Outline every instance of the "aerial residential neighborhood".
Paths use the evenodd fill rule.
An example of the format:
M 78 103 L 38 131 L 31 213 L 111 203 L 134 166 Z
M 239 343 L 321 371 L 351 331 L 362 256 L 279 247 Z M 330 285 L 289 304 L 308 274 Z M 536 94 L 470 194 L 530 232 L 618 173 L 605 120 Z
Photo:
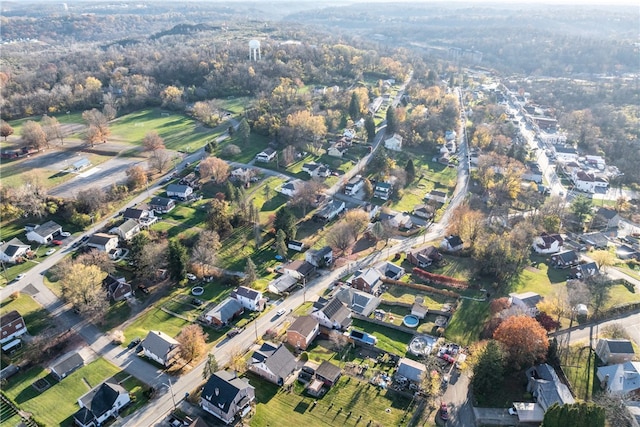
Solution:
M 640 332 L 640 184 L 637 95 L 636 11 L 619 5 L 605 10 L 532 6 L 525 11 L 486 5 L 482 12 L 442 3 L 430 9 L 423 3 L 288 4 L 275 0 L 268 3 L 185 2 L 176 7 L 161 3 L 55 2 L 3 4 L 0 205 L 0 424 L 10 426 L 271 426 L 293 424 L 316 426 L 497 426 L 630 427 L 640 425 Z

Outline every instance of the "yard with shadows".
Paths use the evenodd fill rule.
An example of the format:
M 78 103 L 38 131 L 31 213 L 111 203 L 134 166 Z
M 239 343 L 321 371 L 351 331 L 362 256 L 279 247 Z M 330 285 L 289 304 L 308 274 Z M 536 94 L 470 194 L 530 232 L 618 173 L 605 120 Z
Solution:
M 30 296 L 25 294 L 20 294 L 17 299 L 8 298 L 0 303 L 0 315 L 4 315 L 9 312 L 15 310 L 21 314 L 25 322 L 29 334 L 33 336 L 50 327 L 50 319 L 46 310 Z

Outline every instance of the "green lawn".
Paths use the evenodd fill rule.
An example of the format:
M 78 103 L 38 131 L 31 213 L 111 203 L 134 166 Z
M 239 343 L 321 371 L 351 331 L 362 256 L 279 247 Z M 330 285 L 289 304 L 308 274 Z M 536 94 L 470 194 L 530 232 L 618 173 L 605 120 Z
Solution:
M 415 301 L 416 296 L 419 296 L 423 298 L 423 305 L 431 309 L 441 309 L 444 303 L 454 303 L 455 299 L 436 294 L 426 293 L 423 291 L 403 286 L 388 286 L 388 290 L 382 294 L 382 301 L 401 302 L 411 304 Z
M 150 330 L 158 330 L 172 337 L 177 336 L 182 329 L 190 323 L 161 310 L 158 306 L 154 306 L 142 313 L 124 330 L 125 338 L 125 343 L 137 337 L 144 338 Z
M 250 135 L 247 144 L 240 140 L 237 134 L 227 138 L 223 142 L 218 143 L 212 154 L 218 157 L 240 163 L 248 163 L 254 159 L 256 155 L 268 147 L 270 139 L 265 136 L 252 133 Z M 239 154 L 231 156 L 227 156 L 223 154 L 224 148 L 231 144 L 238 146 L 241 151 Z
M 458 343 L 465 346 L 477 341 L 485 322 L 489 316 L 489 304 L 486 302 L 480 302 L 466 299 L 462 299 L 457 309 L 451 318 L 446 330 L 445 334 L 448 340 Z
M 8 298 L 0 303 L 0 314 L 3 315 L 11 311 L 16 310 L 21 314 L 25 322 L 28 331 L 30 335 L 34 336 L 50 326 L 49 323 L 50 319 L 46 310 L 30 296 L 25 294 L 20 294 L 17 299 Z
M 353 319 L 352 327 L 375 336 L 378 340 L 376 347 L 388 352 L 403 356 L 406 354 L 408 345 L 412 338 L 412 335 L 398 330 L 375 324 L 357 319 Z
M 244 112 L 246 108 L 250 107 L 253 99 L 249 97 L 230 97 L 223 100 L 217 100 L 218 105 L 223 109 L 229 111 L 234 114 L 240 114 Z
M 561 366 L 574 391 L 576 399 L 585 400 L 589 400 L 594 392 L 598 392 L 600 389 L 596 374 L 597 368 L 596 364 L 597 356 L 587 347 L 579 346 L 572 346 L 565 350 L 565 355 L 561 357 Z
M 250 381 L 255 388 L 256 398 L 256 412 L 249 424 L 254 427 L 281 425 L 284 419 L 289 424 L 298 424 L 308 426 L 350 426 L 383 425 L 387 426 L 404 425 L 404 420 L 405 411 L 409 408 L 411 400 L 389 390 L 385 391 L 350 377 L 343 376 L 335 386 L 331 388 L 327 394 L 321 398 L 315 398 L 305 395 L 302 386 L 296 383 L 293 389 L 290 393 L 255 376 L 250 376 Z M 318 401 L 314 406 L 313 401 Z
M 103 359 L 97 360 L 71 374 L 61 382 L 57 382 L 44 368 L 34 367 L 26 371 L 17 374 L 10 378 L 7 385 L 3 386 L 3 390 L 22 410 L 33 413 L 36 418 L 48 425 L 72 425 L 71 416 L 78 410 L 77 399 L 105 380 L 119 372 L 118 368 Z M 39 394 L 31 385 L 34 381 L 45 377 L 52 387 Z
M 65 114 L 53 114 L 60 124 L 70 124 L 83 123 L 82 114 L 80 111 L 75 113 Z M 41 120 L 42 116 L 33 116 L 16 120 L 12 120 L 8 122 L 14 129 L 14 135 L 20 135 L 23 126 L 25 122 L 30 120 L 38 122 Z

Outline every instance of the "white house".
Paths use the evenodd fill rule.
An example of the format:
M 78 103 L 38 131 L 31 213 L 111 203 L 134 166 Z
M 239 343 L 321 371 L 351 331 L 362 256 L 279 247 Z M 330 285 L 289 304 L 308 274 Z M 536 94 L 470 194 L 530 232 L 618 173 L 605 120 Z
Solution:
M 346 129 L 343 131 L 343 135 L 345 138 L 352 139 L 356 137 L 356 131 L 352 129 Z
M 26 234 L 27 240 L 36 242 L 42 244 L 46 244 L 51 242 L 58 235 L 62 232 L 62 226 L 61 226 L 53 221 L 48 221 L 41 225 L 37 225 Z
M 445 140 L 447 141 L 451 141 L 456 139 L 457 133 L 453 130 L 447 130 L 445 133 Z
M 270 342 L 264 342 L 258 350 L 254 351 L 249 362 L 248 369 L 252 372 L 279 386 L 283 385 L 296 369 L 296 359 L 283 344 L 276 345 Z
M 580 170 L 574 170 L 571 176 L 573 182 L 576 188 L 581 191 L 589 193 L 594 193 L 600 189 L 606 190 L 608 186 L 608 180 L 604 177 Z
M 621 397 L 633 394 L 637 394 L 640 389 L 640 362 L 635 362 L 630 361 L 619 364 L 604 366 L 597 368 L 597 376 L 601 386 L 608 394 Z
M 0 343 L 4 352 L 20 344 L 19 338 L 28 332 L 24 320 L 18 311 L 14 310 L 0 317 Z
M 564 145 L 567 141 L 567 137 L 565 133 L 555 131 L 551 132 L 547 132 L 542 130 L 537 135 L 543 144 L 548 145 Z
M 363 178 L 359 175 L 354 176 L 356 177 L 351 178 L 347 184 L 346 184 L 344 192 L 348 195 L 351 196 L 355 196 L 364 186 L 365 182 Z
M 279 191 L 280 193 L 289 197 L 294 197 L 297 192 L 303 184 L 303 181 L 299 180 L 294 180 L 282 185 L 282 186 Z
M 185 200 L 193 193 L 193 188 L 187 185 L 175 184 L 170 184 L 167 188 L 167 197 L 176 197 L 180 199 Z
M 115 229 L 116 234 L 123 240 L 127 241 L 133 238 L 137 234 L 141 232 L 140 223 L 133 219 L 127 219 L 126 221 Z
M 321 326 L 330 329 L 346 330 L 352 324 L 351 315 L 351 311 L 341 301 L 336 298 L 329 300 L 322 297 L 319 297 L 318 301 L 314 303 L 310 316 L 317 320 Z
M 276 157 L 277 153 L 274 149 L 270 148 L 267 148 L 261 152 L 256 155 L 255 159 L 257 162 L 261 162 L 266 163 L 271 162 Z
M 394 151 L 400 151 L 402 150 L 402 146 L 403 138 L 398 134 L 396 133 L 389 138 L 385 139 L 384 144 L 385 148 Z
M 230 176 L 233 178 L 243 182 L 248 182 L 252 179 L 251 178 L 255 176 L 255 172 L 254 169 L 248 168 L 236 168 L 231 171 Z
M 631 341 L 624 339 L 607 339 L 603 338 L 598 340 L 595 352 L 603 363 L 608 365 L 613 364 L 628 362 L 633 360 L 635 356 L 635 352 Z
M 94 233 L 89 239 L 86 244 L 87 247 L 91 247 L 103 252 L 109 253 L 117 249 L 118 245 L 118 236 L 102 233 Z
M 317 250 L 313 249 L 309 249 L 305 254 L 305 260 L 312 265 L 319 268 L 330 266 L 333 262 L 333 249 L 329 246 L 325 246 L 322 248 Z
M 563 248 L 563 238 L 558 234 L 549 234 L 543 233 L 542 235 L 535 237 L 532 245 L 535 252 L 542 254 L 548 254 L 560 252 Z
M 377 182 L 374 188 L 374 197 L 376 197 L 382 200 L 388 200 L 390 197 L 392 188 L 392 184 L 391 183 L 383 182 Z
M 445 237 L 441 243 L 441 247 L 450 252 L 460 251 L 463 247 L 463 242 L 459 236 L 451 235 L 452 236 Z
M 288 274 L 284 274 L 270 282 L 268 285 L 269 292 L 280 295 L 291 290 L 296 286 L 298 282 L 298 278 Z
M 0 259 L 4 262 L 15 264 L 19 258 L 27 254 L 31 249 L 30 245 L 25 244 L 18 239 L 14 238 L 9 241 L 0 245 Z
M 179 342 L 161 331 L 150 331 L 141 344 L 143 349 L 144 355 L 149 358 L 164 366 L 169 366 L 178 354 L 179 348 Z
M 130 401 L 130 397 L 128 392 L 123 387 L 116 383 L 107 381 L 103 383 L 78 399 L 78 404 L 81 409 L 75 413 L 73 417 L 76 424 L 81 427 L 93 427 L 102 425 L 108 418 L 112 417 L 116 418 L 120 409 L 127 405 Z
M 554 148 L 555 154 L 558 160 L 559 161 L 564 163 L 572 161 L 577 161 L 579 156 L 577 151 L 574 147 L 555 146 Z
M 538 313 L 537 305 L 543 298 L 538 294 L 534 292 L 526 292 L 522 293 L 509 293 L 511 304 L 514 306 L 520 308 L 524 312 L 530 316 L 535 317 Z
M 312 162 L 313 163 L 305 163 L 302 167 L 302 171 L 308 173 L 312 178 L 321 177 L 325 178 L 331 175 L 331 171 L 327 167 L 321 164 L 316 163 Z
M 446 203 L 447 199 L 447 193 L 442 191 L 436 190 L 432 190 L 432 191 L 428 193 L 425 197 L 426 200 L 432 200 L 443 204 Z
M 257 291 L 244 286 L 240 286 L 235 290 L 231 293 L 231 297 L 236 299 L 244 308 L 253 311 L 262 311 L 264 308 L 264 301 L 263 297 L 262 292 Z
M 324 222 L 328 222 L 332 220 L 345 210 L 345 202 L 340 200 L 334 199 L 336 200 L 331 200 L 327 203 L 313 215 L 313 220 Z

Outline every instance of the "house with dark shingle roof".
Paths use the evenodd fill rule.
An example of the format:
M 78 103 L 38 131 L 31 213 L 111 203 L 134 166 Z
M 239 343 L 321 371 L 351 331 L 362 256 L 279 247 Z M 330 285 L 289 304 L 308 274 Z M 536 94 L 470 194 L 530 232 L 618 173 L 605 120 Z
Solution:
M 296 362 L 295 358 L 283 344 L 276 345 L 270 342 L 264 342 L 259 349 L 252 354 L 248 369 L 265 379 L 279 386 L 283 385 L 296 369 Z
M 108 296 L 115 301 L 120 301 L 132 296 L 133 292 L 132 286 L 128 283 L 124 277 L 120 278 L 117 278 L 109 273 L 103 281 L 103 285 L 107 291 Z
M 543 298 L 538 294 L 534 292 L 526 292 L 522 293 L 509 293 L 510 301 L 512 305 L 519 308 L 529 315 L 535 317 L 538 313 L 537 305 Z
M 66 355 L 50 366 L 49 369 L 52 375 L 59 381 L 66 377 L 76 370 L 84 365 L 84 360 L 80 354 L 76 352 L 71 353 Z
M 265 299 L 264 301 L 262 292 L 243 286 L 240 286 L 230 294 L 231 297 L 236 299 L 244 308 L 253 311 L 262 311 L 264 308 Z
M 579 264 L 579 257 L 575 251 L 566 251 L 556 254 L 552 255 L 550 258 L 551 264 L 556 268 L 569 268 Z
M 312 313 L 310 315 L 316 319 L 320 324 L 322 326 L 331 329 L 346 330 L 351 324 L 351 312 L 341 301 L 335 298 L 328 300 L 321 297 L 313 305 Z
M 103 252 L 109 253 L 114 250 L 118 247 L 118 236 L 102 233 L 94 233 L 89 239 L 86 244 L 87 247 L 91 247 Z
M 600 339 L 597 344 L 595 352 L 602 361 L 604 363 L 608 365 L 627 362 L 633 360 L 635 353 L 632 343 L 628 340 L 624 339 Z
M 169 366 L 174 360 L 177 357 L 179 349 L 179 344 L 177 340 L 160 331 L 150 331 L 141 344 L 145 356 L 164 366 Z
M 15 264 L 20 258 L 27 254 L 31 249 L 30 245 L 28 245 L 16 238 L 14 238 L 9 241 L 0 245 L 0 260 L 4 262 Z
M 309 249 L 305 254 L 305 260 L 312 265 L 319 268 L 330 266 L 333 262 L 333 249 L 329 246 L 325 246 L 322 248 L 317 250 L 313 249 Z
M 46 244 L 51 242 L 58 235 L 62 232 L 62 226 L 61 226 L 53 221 L 48 221 L 38 226 L 27 232 L 26 236 L 28 241 L 34 241 L 41 244 Z
M 295 260 L 283 266 L 284 273 L 294 277 L 298 279 L 298 280 L 307 279 L 316 271 L 316 267 L 310 263 L 306 261 L 302 260 Z
M 161 197 L 157 196 L 153 197 L 149 203 L 149 208 L 157 212 L 162 213 L 167 213 L 171 211 L 175 206 L 175 201 L 169 198 Z
M 441 243 L 441 247 L 450 252 L 460 251 L 463 247 L 463 240 L 458 236 L 452 235 L 443 239 Z
M 514 406 L 517 410 L 517 415 L 520 422 L 526 422 L 539 423 L 543 420 L 545 411 L 556 402 L 560 405 L 574 403 L 575 401 L 568 387 L 560 380 L 553 367 L 547 364 L 541 364 L 530 368 L 526 372 L 528 380 L 527 391 L 531 393 L 536 400 L 535 404 L 519 402 L 514 402 Z
M 584 279 L 598 275 L 600 272 L 598 267 L 595 262 L 588 262 L 590 263 L 580 264 L 571 268 L 570 275 L 569 273 L 570 278 L 577 279 Z
M 597 210 L 596 216 L 596 222 L 600 221 L 608 228 L 612 228 L 617 227 L 619 223 L 622 219 L 618 213 L 618 212 L 612 209 L 606 207 L 602 207 Z
M 295 320 L 287 330 L 286 340 L 292 347 L 304 350 L 311 344 L 319 332 L 319 322 L 314 318 L 310 316 L 301 316 Z
M 73 417 L 76 424 L 81 427 L 93 427 L 101 425 L 110 417 L 116 418 L 120 410 L 130 402 L 130 397 L 128 392 L 121 386 L 115 383 L 109 382 L 105 382 L 78 399 L 78 403 L 81 409 L 75 413 Z
M 542 233 L 541 235 L 534 238 L 533 244 L 533 248 L 536 253 L 547 254 L 556 253 L 562 250 L 564 242 L 563 238 L 558 234 L 552 234 Z
M 200 399 L 200 406 L 206 411 L 210 413 L 222 421 L 226 424 L 230 424 L 235 420 L 236 416 L 242 417 L 251 411 L 251 404 L 255 399 L 255 391 L 253 386 L 245 379 L 238 378 L 236 373 L 231 371 L 218 371 L 209 378 L 202 391 Z
M 226 326 L 237 316 L 243 313 L 244 309 L 241 303 L 234 298 L 228 297 L 217 305 L 203 316 L 205 321 L 211 324 L 219 326 Z
M 435 246 L 430 246 L 423 249 L 418 252 L 407 252 L 407 261 L 416 266 L 423 268 L 428 266 L 435 262 L 436 263 L 440 262 L 443 258 Z
M 356 289 L 366 292 L 374 294 L 378 291 L 378 289 L 382 282 L 381 280 L 382 274 L 378 269 L 374 268 L 367 268 L 365 269 L 356 271 L 354 274 L 347 282 L 350 286 Z
M 337 383 L 341 375 L 341 368 L 327 361 L 323 361 L 320 366 L 316 370 L 315 375 L 317 379 L 323 382 L 325 387 L 330 387 Z
M 14 310 L 0 316 L 0 344 L 12 343 L 27 332 L 26 324 L 23 318 L 19 312 Z M 12 346 L 16 346 L 20 343 L 17 343 Z M 3 346 L 3 350 L 7 347 Z

